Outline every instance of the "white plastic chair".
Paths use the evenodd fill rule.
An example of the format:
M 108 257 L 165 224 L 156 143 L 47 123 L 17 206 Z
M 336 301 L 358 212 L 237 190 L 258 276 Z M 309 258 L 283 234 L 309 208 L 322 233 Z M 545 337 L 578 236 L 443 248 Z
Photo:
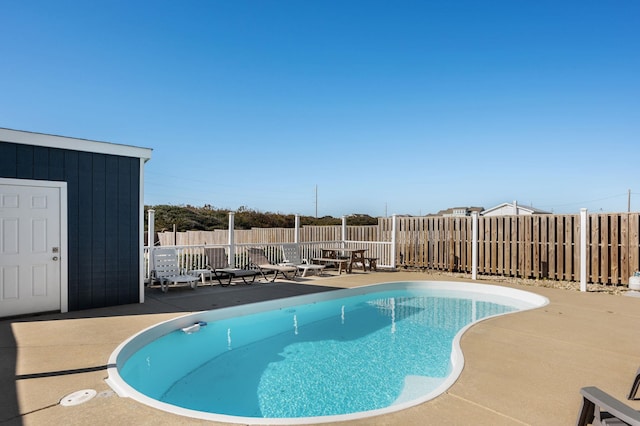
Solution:
M 283 255 L 285 260 L 284 264 L 289 264 L 297 267 L 298 269 L 303 271 L 301 277 L 305 277 L 308 270 L 315 270 L 317 275 L 320 275 L 325 266 L 326 265 L 314 264 L 309 263 L 307 259 L 301 259 L 298 248 L 296 244 L 282 244 Z
M 160 281 L 161 291 L 167 293 L 169 285 L 188 285 L 194 290 L 197 286 L 198 277 L 186 274 L 179 266 L 177 251 L 171 248 L 158 248 L 153 250 L 154 266 L 154 275 L 156 279 Z

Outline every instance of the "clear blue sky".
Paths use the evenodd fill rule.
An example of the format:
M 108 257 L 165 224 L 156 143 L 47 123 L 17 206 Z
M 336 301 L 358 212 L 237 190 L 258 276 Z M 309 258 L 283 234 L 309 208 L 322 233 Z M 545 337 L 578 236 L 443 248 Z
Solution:
M 404 1 L 348 0 L 64 1 L 5 0 L 0 3 L 0 127 L 111 142 L 153 148 L 153 157 L 145 169 L 145 204 L 204 205 L 233 209 L 243 206 L 260 211 L 338 216 L 361 212 L 373 216 L 434 213 L 453 206 L 490 206 L 513 201 L 558 213 L 577 213 L 582 206 L 593 212 L 626 211 L 628 189 L 633 211 L 640 210 L 640 0 L 472 0 Z

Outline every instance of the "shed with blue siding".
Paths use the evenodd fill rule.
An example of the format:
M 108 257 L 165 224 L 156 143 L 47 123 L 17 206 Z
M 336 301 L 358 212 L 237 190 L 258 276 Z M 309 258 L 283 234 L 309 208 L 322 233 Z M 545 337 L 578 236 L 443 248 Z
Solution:
M 63 289 L 61 310 L 76 310 L 144 302 L 144 281 L 142 271 L 144 212 L 143 189 L 144 164 L 151 158 L 151 149 L 0 128 L 0 182 L 41 182 L 66 182 L 66 223 L 62 223 L 63 241 L 67 246 L 61 248 L 63 265 Z

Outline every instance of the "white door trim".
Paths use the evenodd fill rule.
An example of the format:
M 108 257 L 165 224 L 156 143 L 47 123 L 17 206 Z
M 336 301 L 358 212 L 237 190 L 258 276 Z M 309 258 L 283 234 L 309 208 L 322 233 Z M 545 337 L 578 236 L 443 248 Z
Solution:
M 0 184 L 19 186 L 29 186 L 55 188 L 60 188 L 60 198 L 60 250 L 59 254 L 60 262 L 60 300 L 61 312 L 68 312 L 68 220 L 67 197 L 67 182 L 21 179 L 0 178 Z

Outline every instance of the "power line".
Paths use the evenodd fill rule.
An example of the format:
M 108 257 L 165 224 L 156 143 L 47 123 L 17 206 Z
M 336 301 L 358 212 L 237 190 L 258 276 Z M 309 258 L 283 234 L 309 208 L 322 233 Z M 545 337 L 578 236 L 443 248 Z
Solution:
M 555 206 L 559 207 L 577 205 L 581 205 L 602 201 L 609 200 L 615 198 L 626 196 L 628 194 L 617 194 L 619 195 L 615 195 L 598 199 L 586 200 L 576 202 L 560 204 L 555 204 Z

